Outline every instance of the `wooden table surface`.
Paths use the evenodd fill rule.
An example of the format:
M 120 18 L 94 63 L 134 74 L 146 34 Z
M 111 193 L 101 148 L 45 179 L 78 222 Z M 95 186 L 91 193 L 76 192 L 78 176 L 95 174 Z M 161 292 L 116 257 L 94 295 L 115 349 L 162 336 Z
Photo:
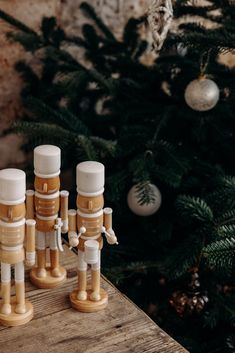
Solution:
M 100 312 L 87 314 L 78 312 L 71 308 L 69 300 L 69 294 L 76 286 L 77 281 L 76 268 L 77 261 L 76 255 L 65 246 L 65 251 L 61 256 L 61 263 L 66 267 L 68 274 L 68 278 L 64 285 L 52 290 L 48 290 L 38 289 L 31 284 L 28 279 L 28 271 L 26 275 L 27 280 L 26 285 L 27 296 L 34 306 L 34 319 L 24 326 L 13 328 L 7 328 L 0 325 L 0 353 L 46 353 L 50 352 L 79 353 L 111 353 L 115 352 L 124 353 L 141 353 L 145 352 L 152 353 L 186 353 L 188 352 L 163 331 L 141 310 L 104 278 L 102 280 L 102 285 L 109 295 L 109 303 L 107 308 Z

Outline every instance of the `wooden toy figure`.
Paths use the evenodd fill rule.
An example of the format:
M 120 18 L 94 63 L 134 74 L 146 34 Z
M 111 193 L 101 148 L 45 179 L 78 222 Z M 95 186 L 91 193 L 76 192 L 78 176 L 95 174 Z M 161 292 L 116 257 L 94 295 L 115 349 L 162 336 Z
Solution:
M 104 193 L 104 167 L 101 163 L 90 161 L 77 164 L 77 210 L 69 210 L 69 232 L 68 234 L 70 246 L 78 248 L 78 290 L 74 290 L 70 295 L 71 304 L 76 310 L 84 312 L 91 312 L 98 311 L 106 307 L 108 300 L 108 295 L 100 286 L 100 260 L 101 250 L 103 246 L 103 242 L 102 233 L 104 233 L 109 244 L 117 244 L 117 239 L 112 228 L 112 208 L 103 208 L 104 204 L 103 191 Z M 87 266 L 91 264 L 91 287 L 87 288 Z
M 26 232 L 26 264 L 32 266 L 35 264 L 35 220 L 25 220 L 25 203 L 26 181 L 26 176 L 23 171 L 16 169 L 5 169 L 0 171 L 0 241 L 1 247 L 0 251 L 1 271 L 1 287 L 2 299 L 0 303 L 0 323 L 7 326 L 16 326 L 24 324 L 31 320 L 33 316 L 33 308 L 31 303 L 25 299 L 24 264 L 25 257 L 24 240 Z M 11 298 L 11 264 L 15 267 L 15 288 L 16 296 Z
M 26 200 L 27 218 L 36 218 L 36 243 L 37 267 L 33 268 L 30 274 L 31 281 L 39 288 L 53 288 L 63 283 L 66 279 L 66 271 L 59 263 L 59 251 L 63 251 L 61 236 L 61 232 L 66 233 L 68 229 L 68 197 L 69 193 L 66 191 L 60 191 L 60 177 L 59 179 L 61 160 L 61 150 L 57 146 L 49 145 L 42 145 L 34 148 L 34 165 L 35 183 L 34 181 L 35 192 L 29 189 L 26 193 Z M 50 265 L 46 265 L 46 255 L 48 247 L 50 250 Z M 60 211 L 60 217 L 57 215 Z

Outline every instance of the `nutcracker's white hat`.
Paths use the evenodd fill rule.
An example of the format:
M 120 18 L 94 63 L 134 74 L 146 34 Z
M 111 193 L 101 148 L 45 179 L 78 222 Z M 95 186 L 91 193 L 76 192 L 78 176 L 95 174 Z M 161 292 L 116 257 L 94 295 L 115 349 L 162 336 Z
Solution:
M 44 178 L 50 178 L 58 176 L 60 174 L 61 158 L 61 151 L 59 147 L 52 145 L 39 145 L 41 146 L 37 146 L 34 150 L 34 174 L 39 177 Z
M 92 196 L 97 196 L 103 193 L 104 191 L 105 173 L 105 169 L 104 165 L 98 162 L 94 161 L 84 161 L 86 162 L 79 163 L 77 166 L 76 171 L 77 191 L 79 195 L 91 197 Z
M 26 175 L 24 171 L 18 169 L 8 168 L 9 169 L 4 169 L 0 171 L 0 202 L 1 204 L 10 205 L 16 205 L 21 203 L 24 202 L 25 198 L 26 188 Z

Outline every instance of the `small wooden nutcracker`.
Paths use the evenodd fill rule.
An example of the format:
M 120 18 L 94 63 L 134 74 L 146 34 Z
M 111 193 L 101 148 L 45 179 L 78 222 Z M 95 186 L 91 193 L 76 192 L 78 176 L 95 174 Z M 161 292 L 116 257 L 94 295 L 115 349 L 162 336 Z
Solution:
M 59 263 L 59 251 L 63 251 L 61 236 L 61 232 L 65 234 L 68 230 L 68 197 L 69 193 L 66 191 L 60 191 L 60 177 L 59 179 L 61 160 L 61 150 L 57 146 L 49 145 L 42 145 L 34 148 L 34 155 L 35 191 L 29 189 L 26 193 L 27 218 L 36 218 L 36 241 L 37 267 L 33 268 L 30 274 L 31 281 L 39 288 L 53 288 L 63 283 L 66 279 L 66 271 Z M 46 265 L 46 250 L 50 248 L 50 265 Z M 60 217 L 57 215 L 60 211 Z
M 105 308 L 108 302 L 108 295 L 100 286 L 100 262 L 101 250 L 103 246 L 103 242 L 102 233 L 104 233 L 109 244 L 117 244 L 117 239 L 112 228 L 112 208 L 103 208 L 104 204 L 103 191 L 104 193 L 104 167 L 101 163 L 90 161 L 77 164 L 77 210 L 69 210 L 69 232 L 68 234 L 70 246 L 78 248 L 78 288 L 70 294 L 70 298 L 72 306 L 79 311 L 86 312 L 91 312 L 98 311 Z M 87 288 L 87 266 L 91 264 L 91 287 Z
M 23 171 L 16 169 L 5 169 L 0 171 L 0 240 L 1 248 L 0 252 L 1 268 L 1 285 L 2 299 L 0 303 L 0 323 L 7 326 L 16 326 L 24 324 L 31 320 L 33 316 L 33 308 L 31 303 L 25 299 L 24 264 L 25 256 L 24 241 L 26 232 L 26 264 L 32 267 L 35 263 L 35 220 L 25 220 L 25 203 L 26 181 L 26 176 Z M 11 298 L 11 264 L 15 267 L 15 288 L 16 296 Z

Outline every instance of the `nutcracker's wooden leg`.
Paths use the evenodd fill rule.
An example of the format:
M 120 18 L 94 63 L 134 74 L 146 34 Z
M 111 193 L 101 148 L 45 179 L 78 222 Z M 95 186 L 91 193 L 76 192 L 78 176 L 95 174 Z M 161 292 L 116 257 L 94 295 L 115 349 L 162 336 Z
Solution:
M 62 274 L 61 273 L 59 263 L 59 251 L 57 245 L 56 236 L 57 236 L 55 231 L 49 233 L 50 243 L 50 253 L 51 271 L 51 275 L 54 277 L 61 277 Z
M 37 269 L 36 273 L 37 277 L 41 278 L 45 278 L 47 276 L 46 267 L 46 233 L 37 230 L 36 233 L 36 239 L 37 257 Z
M 79 271 L 78 269 L 78 290 L 77 299 L 80 300 L 86 300 L 87 298 L 87 294 L 86 290 L 87 284 L 87 271 Z
M 87 264 L 84 260 L 84 252 L 80 250 L 78 250 L 78 290 L 77 299 L 80 300 L 86 300 L 87 298 L 87 291 L 86 293 L 87 285 Z
M 9 264 L 1 263 L 1 276 L 2 280 L 1 284 L 2 300 L 1 313 L 7 315 L 9 315 L 11 312 L 10 297 L 11 283 L 10 281 L 11 277 L 10 266 Z
M 7 315 L 11 313 L 10 296 L 11 283 L 10 282 L 6 282 L 1 284 L 2 300 L 3 304 L 1 308 L 1 313 Z
M 16 305 L 15 312 L 19 314 L 24 314 L 26 312 L 25 299 L 25 284 L 26 283 L 22 282 L 15 283 L 16 293 Z
M 24 273 L 24 266 L 23 262 L 22 262 L 15 264 L 15 279 L 16 299 L 16 303 L 15 312 L 19 314 L 23 314 L 26 312 L 25 299 L 25 292 Z
M 47 276 L 46 267 L 46 249 L 42 250 L 37 250 L 37 277 L 42 278 L 46 277 Z
M 51 275 L 54 277 L 60 277 L 61 275 L 61 273 L 59 265 L 59 250 L 50 250 L 50 254 L 51 268 Z
M 100 292 L 100 255 L 101 255 L 99 250 L 98 255 L 98 262 L 92 265 L 91 270 L 92 291 L 90 298 L 93 301 L 98 301 L 101 299 Z
M 90 296 L 90 299 L 93 301 L 99 301 L 101 299 L 100 292 L 100 270 L 92 270 L 91 272 L 92 288 L 92 292 Z

